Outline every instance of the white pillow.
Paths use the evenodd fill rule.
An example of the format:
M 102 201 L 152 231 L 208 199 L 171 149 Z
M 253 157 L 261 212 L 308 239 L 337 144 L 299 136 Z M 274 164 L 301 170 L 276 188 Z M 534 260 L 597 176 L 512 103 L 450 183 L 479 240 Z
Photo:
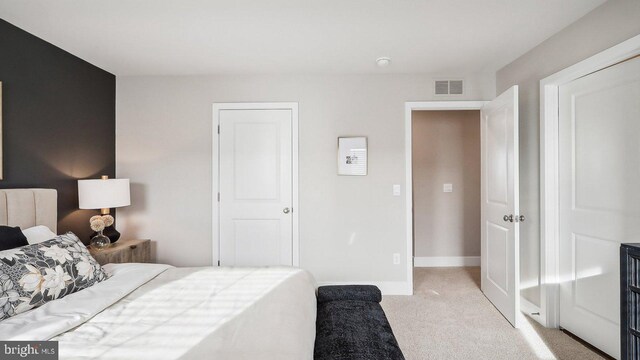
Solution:
M 41 226 L 37 226 L 22 230 L 23 233 L 27 239 L 29 244 L 35 244 L 43 242 L 57 237 L 57 235 L 50 230 L 47 226 L 39 225 Z

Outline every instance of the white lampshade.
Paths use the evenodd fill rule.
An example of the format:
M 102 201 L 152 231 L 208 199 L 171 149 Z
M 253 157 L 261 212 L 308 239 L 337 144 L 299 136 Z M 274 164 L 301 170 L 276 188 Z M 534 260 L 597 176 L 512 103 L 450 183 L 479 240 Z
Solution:
M 129 179 L 93 179 L 89 180 L 78 180 L 79 209 L 104 209 L 128 206 L 131 204 L 130 199 L 130 192 Z

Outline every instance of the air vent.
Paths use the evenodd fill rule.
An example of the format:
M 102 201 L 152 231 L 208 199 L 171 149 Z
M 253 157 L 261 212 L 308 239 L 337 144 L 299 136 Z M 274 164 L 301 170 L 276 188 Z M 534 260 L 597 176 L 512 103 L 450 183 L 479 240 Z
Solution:
M 462 80 L 435 80 L 435 95 L 463 95 L 464 91 L 464 85 Z
M 463 93 L 463 81 L 461 80 L 451 80 L 453 81 L 449 81 L 449 93 L 452 95 L 462 95 Z

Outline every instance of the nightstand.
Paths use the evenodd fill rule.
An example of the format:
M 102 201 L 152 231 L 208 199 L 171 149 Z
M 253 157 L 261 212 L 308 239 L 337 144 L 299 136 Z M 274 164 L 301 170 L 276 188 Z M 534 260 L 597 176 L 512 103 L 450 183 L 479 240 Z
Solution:
M 151 256 L 150 239 L 139 239 L 137 240 L 120 240 L 106 248 L 101 250 L 96 250 L 89 247 L 88 248 L 91 254 L 98 262 L 101 266 L 108 263 L 147 263 L 151 262 Z

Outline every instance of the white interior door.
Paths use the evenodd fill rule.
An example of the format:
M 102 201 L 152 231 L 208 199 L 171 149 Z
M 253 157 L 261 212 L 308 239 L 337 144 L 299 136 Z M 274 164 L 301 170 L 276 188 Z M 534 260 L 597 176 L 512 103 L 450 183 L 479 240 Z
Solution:
M 619 244 L 625 242 L 640 242 L 640 57 L 586 76 L 559 87 L 559 188 L 560 282 L 560 326 L 616 358 L 620 357 Z
M 219 231 L 220 263 L 224 266 L 248 266 L 293 265 L 292 176 L 292 127 L 293 115 L 291 109 L 236 109 L 219 111 L 220 132 L 219 137 L 219 187 L 220 191 L 219 206 L 220 227 Z
M 486 105 L 481 112 L 481 156 L 482 160 L 481 173 L 482 190 L 481 197 L 481 232 L 481 288 L 485 295 L 514 327 L 518 327 L 520 322 L 519 303 L 519 224 L 520 220 L 519 207 L 518 126 L 518 87 L 514 86 Z

